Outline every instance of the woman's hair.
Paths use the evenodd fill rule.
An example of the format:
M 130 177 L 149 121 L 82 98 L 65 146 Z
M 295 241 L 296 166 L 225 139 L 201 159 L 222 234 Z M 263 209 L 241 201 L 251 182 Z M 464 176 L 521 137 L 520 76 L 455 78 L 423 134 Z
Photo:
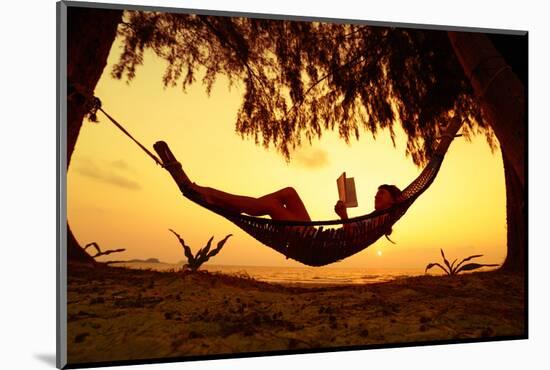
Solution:
M 396 186 L 394 185 L 383 184 L 378 187 L 378 189 L 385 190 L 389 192 L 392 197 L 394 202 L 397 202 L 401 200 L 402 194 L 401 190 Z
M 389 192 L 394 202 L 399 202 L 402 198 L 402 193 L 400 189 L 396 186 L 395 185 L 383 184 L 378 187 L 378 189 L 383 190 L 385 190 Z M 389 230 L 386 231 L 385 235 L 388 240 L 392 243 L 395 244 L 388 236 L 392 234 L 393 230 L 390 226 Z

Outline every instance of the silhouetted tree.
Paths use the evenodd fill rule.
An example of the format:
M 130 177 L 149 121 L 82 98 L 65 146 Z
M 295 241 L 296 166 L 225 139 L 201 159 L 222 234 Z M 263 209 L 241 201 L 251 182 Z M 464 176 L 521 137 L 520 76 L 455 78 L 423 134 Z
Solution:
M 149 49 L 168 62 L 163 81 L 166 86 L 175 86 L 179 83 L 183 89 L 195 82 L 199 73 L 203 71 L 202 81 L 209 93 L 218 75 L 225 75 L 231 84 L 243 83 L 245 92 L 237 117 L 236 130 L 243 136 L 250 136 L 265 147 L 273 144 L 288 160 L 293 149 L 305 141 L 321 137 L 323 130 L 337 130 L 345 141 L 365 130 L 375 136 L 380 129 L 388 128 L 394 140 L 394 125 L 399 122 L 408 137 L 406 152 L 418 166 L 424 164 L 432 154 L 436 139 L 451 115 L 458 114 L 465 122 L 463 133 L 468 137 L 473 134 L 484 134 L 491 148 L 495 148 L 495 133 L 503 154 L 507 189 L 508 247 L 507 268 L 518 271 L 523 267 L 525 231 L 523 214 L 525 122 L 522 109 L 518 109 L 519 125 L 510 131 L 511 123 L 490 112 L 499 109 L 485 102 L 489 90 L 494 90 L 495 81 L 487 77 L 498 72 L 498 85 L 507 84 L 511 71 L 502 71 L 498 52 L 478 53 L 477 58 L 465 58 L 464 55 L 476 56 L 475 40 L 488 40 L 485 35 L 346 24 L 289 21 L 130 11 L 126 11 L 118 30 L 125 46 L 119 61 L 111 72 L 114 77 L 132 79 L 143 60 L 144 50 Z M 523 94 L 521 87 L 513 93 Z M 524 226 L 513 229 L 510 224 Z
M 102 74 L 107 62 L 107 58 L 116 35 L 117 27 L 122 17 L 122 10 L 106 10 L 67 6 L 67 77 L 70 83 L 77 86 L 87 94 L 92 94 L 98 81 Z M 84 117 L 88 110 L 87 101 L 75 97 L 67 101 L 67 169 L 68 169 Z M 94 264 L 94 259 L 83 250 L 74 236 L 68 222 L 67 225 L 67 258 L 71 261 L 79 261 Z M 64 61 L 60 60 L 62 66 Z M 73 93 L 69 89 L 68 93 Z

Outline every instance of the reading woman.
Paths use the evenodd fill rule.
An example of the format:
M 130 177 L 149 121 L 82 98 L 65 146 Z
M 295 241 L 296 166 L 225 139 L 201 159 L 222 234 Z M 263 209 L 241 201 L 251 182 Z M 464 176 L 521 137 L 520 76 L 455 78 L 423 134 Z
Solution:
M 312 221 L 303 202 L 295 189 L 291 187 L 287 187 L 266 195 L 256 198 L 248 196 L 230 194 L 214 188 L 200 186 L 190 180 L 183 170 L 180 162 L 173 162 L 164 166 L 180 186 L 184 186 L 193 190 L 199 194 L 205 201 L 211 204 L 236 213 L 244 213 L 253 216 L 260 216 L 267 215 L 276 220 L 297 221 Z M 374 206 L 376 210 L 382 210 L 390 207 L 400 199 L 401 195 L 401 191 L 396 186 L 384 184 L 379 187 L 375 197 Z M 339 200 L 334 207 L 336 214 L 343 220 L 348 219 L 345 203 Z

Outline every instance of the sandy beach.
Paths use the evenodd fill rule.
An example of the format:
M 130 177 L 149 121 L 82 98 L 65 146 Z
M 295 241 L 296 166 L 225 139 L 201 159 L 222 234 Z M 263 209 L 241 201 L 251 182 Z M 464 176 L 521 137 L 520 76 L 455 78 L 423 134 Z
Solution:
M 480 272 L 457 276 L 426 276 L 402 278 L 389 282 L 349 286 L 286 286 L 257 281 L 246 276 L 234 276 L 205 272 L 164 272 L 103 266 L 94 268 L 81 265 L 70 265 L 68 284 L 68 364 L 210 355 L 229 355 L 242 353 L 289 350 L 301 350 L 349 346 L 382 345 L 443 340 L 450 341 L 484 338 L 525 337 L 524 281 L 521 277 L 497 272 Z

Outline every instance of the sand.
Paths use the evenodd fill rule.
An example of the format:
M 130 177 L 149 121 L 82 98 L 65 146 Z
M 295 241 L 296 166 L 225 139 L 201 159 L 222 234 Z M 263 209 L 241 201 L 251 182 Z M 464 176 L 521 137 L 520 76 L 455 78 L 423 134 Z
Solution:
M 522 277 L 498 272 L 482 272 L 456 276 L 426 276 L 402 278 L 391 282 L 348 286 L 285 286 L 260 282 L 244 276 L 239 277 L 199 271 L 195 273 L 163 272 L 111 267 L 94 268 L 72 264 L 69 268 L 68 291 L 68 354 L 69 364 L 111 361 L 120 361 L 208 355 L 234 355 L 240 353 L 275 351 L 300 351 L 323 348 L 355 346 L 370 346 L 438 341 L 521 338 L 526 336 L 524 284 Z

